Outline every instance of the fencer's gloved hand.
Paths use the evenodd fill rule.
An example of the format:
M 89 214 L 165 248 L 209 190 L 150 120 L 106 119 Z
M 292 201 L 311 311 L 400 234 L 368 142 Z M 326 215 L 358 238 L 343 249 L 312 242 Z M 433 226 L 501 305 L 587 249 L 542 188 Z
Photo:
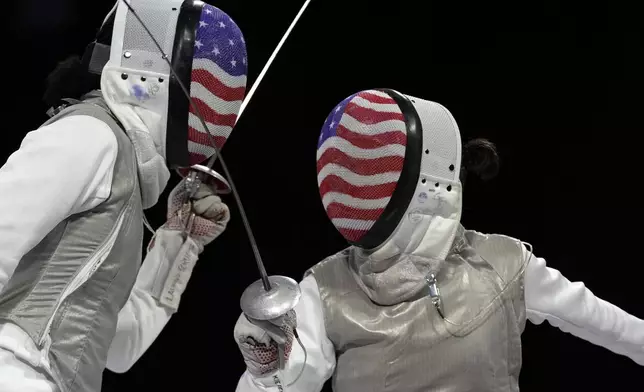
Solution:
M 278 344 L 285 344 L 285 363 L 291 352 L 294 336 L 294 331 L 297 326 L 296 313 L 292 310 L 285 315 L 274 321 L 268 321 L 250 320 L 245 314 L 241 314 L 234 328 L 234 336 L 246 363 L 248 371 L 255 377 L 263 377 L 278 370 L 279 364 L 279 357 Z
M 224 231 L 230 218 L 229 209 L 208 185 L 201 184 L 192 203 L 192 208 L 186 202 L 187 192 L 184 179 L 170 193 L 168 203 L 167 222 L 158 229 L 148 247 L 148 255 L 141 268 L 136 285 L 141 289 L 151 293 L 152 297 L 175 313 L 178 308 L 181 296 L 185 290 L 200 253 L 204 250 L 205 245 L 210 243 Z M 194 211 L 195 216 L 186 237 L 186 225 Z
M 230 218 L 230 213 L 228 208 L 215 193 L 211 186 L 205 183 L 201 183 L 196 193 L 192 202 L 192 211 L 189 204 L 186 204 L 187 196 L 187 190 L 185 184 L 186 180 L 184 178 L 171 192 L 168 199 L 167 221 L 162 227 L 162 229 L 183 231 L 192 212 L 196 214 L 192 227 L 188 235 L 196 242 L 199 247 L 199 254 L 203 251 L 204 247 L 220 235 L 225 229 Z

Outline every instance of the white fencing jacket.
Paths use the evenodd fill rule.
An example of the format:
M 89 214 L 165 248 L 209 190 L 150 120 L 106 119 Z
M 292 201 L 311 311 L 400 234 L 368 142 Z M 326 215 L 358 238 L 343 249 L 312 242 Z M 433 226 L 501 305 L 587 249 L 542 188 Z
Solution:
M 66 117 L 27 134 L 20 147 L 0 169 L 0 293 L 9 280 L 21 258 L 36 245 L 58 224 L 69 216 L 92 209 L 105 200 L 110 194 L 113 170 L 117 154 L 117 142 L 112 130 L 103 122 L 92 117 L 79 115 Z M 108 354 L 107 368 L 116 372 L 125 372 L 133 365 L 153 342 L 170 319 L 172 311 L 159 304 L 150 294 L 151 283 L 158 268 L 167 256 L 162 249 L 153 248 L 146 256 L 133 289 L 126 304 L 119 314 L 117 329 Z M 23 330 L 13 324 L 0 322 L 0 392 L 53 392 L 58 389 L 38 369 L 42 357 L 35 344 Z
M 546 266 L 545 260 L 532 255 L 525 273 L 525 301 L 528 320 L 535 324 L 540 324 L 547 320 L 552 325 L 594 344 L 604 347 L 615 353 L 627 356 L 640 365 L 644 365 L 644 321 L 597 297 L 581 282 L 571 282 L 558 271 Z M 324 322 L 323 307 L 315 278 L 310 274 L 300 284 L 302 297 L 296 308 L 298 334 L 308 354 L 305 367 L 299 379 L 297 378 L 304 364 L 304 354 L 298 343 L 294 341 L 292 350 L 285 371 L 255 379 L 247 370 L 242 376 L 237 387 L 237 392 L 274 392 L 283 391 L 275 383 L 275 374 L 285 392 L 319 392 L 325 383 L 333 374 L 336 364 L 336 358 L 333 344 L 326 335 Z

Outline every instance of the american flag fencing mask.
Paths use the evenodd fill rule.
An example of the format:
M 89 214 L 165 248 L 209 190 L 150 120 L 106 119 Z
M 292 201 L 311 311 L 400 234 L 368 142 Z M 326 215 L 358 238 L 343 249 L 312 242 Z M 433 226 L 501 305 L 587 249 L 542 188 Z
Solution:
M 169 167 L 186 167 L 203 162 L 214 154 L 213 140 L 220 150 L 230 135 L 237 118 L 246 89 L 247 75 L 247 55 L 244 37 L 236 23 L 222 10 L 199 1 L 187 0 L 128 0 L 131 5 L 160 45 L 172 64 L 177 76 L 172 75 L 166 61 L 162 59 L 157 48 L 149 34 L 132 13 L 126 14 L 122 46 L 121 67 L 169 75 L 166 81 L 159 77 L 159 86 L 165 82 L 168 86 L 167 111 L 167 124 L 165 136 L 166 159 Z M 182 81 L 206 123 L 208 131 L 204 129 L 195 109 L 177 82 L 177 78 Z M 142 82 L 140 95 L 144 97 L 154 92 Z
M 378 247 L 395 232 L 402 220 L 417 208 L 427 214 L 436 212 L 427 210 L 429 205 L 451 204 L 460 209 L 460 190 L 458 174 L 460 167 L 460 134 L 451 114 L 439 104 L 407 96 L 389 89 L 364 90 L 343 100 L 331 112 L 324 124 L 318 141 L 317 158 L 317 178 L 323 206 L 336 229 L 352 244 L 367 249 Z
M 196 38 L 190 78 L 190 93 L 215 140 L 217 147 L 221 149 L 230 135 L 235 124 L 245 94 L 247 78 L 247 57 L 245 40 L 239 28 L 229 16 L 215 7 L 204 4 L 196 30 Z M 215 153 L 210 137 L 206 134 L 193 108 L 191 106 L 188 121 L 188 146 L 190 165 L 202 162 Z
M 407 136 L 405 118 L 398 104 L 387 93 L 377 90 L 366 90 L 348 97 L 335 107 L 326 120 L 318 143 L 317 160 L 318 183 L 323 205 L 333 224 L 346 239 L 356 244 L 367 234 L 384 212 L 391 199 L 403 169 L 407 144 Z

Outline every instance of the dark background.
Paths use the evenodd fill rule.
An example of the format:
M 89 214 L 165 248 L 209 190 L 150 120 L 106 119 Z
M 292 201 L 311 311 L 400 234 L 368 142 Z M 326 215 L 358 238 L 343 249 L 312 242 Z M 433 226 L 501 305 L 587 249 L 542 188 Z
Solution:
M 502 159 L 502 174 L 491 183 L 468 182 L 465 194 L 463 221 L 466 227 L 513 236 L 532 243 L 536 254 L 573 281 L 583 281 L 597 295 L 644 319 L 639 224 L 644 216 L 641 204 L 642 72 L 644 68 L 642 10 L 612 2 L 502 1 L 473 2 L 417 1 L 313 0 L 264 80 L 224 150 L 270 273 L 300 278 L 305 269 L 346 245 L 325 216 L 317 193 L 315 151 L 319 130 L 328 112 L 343 98 L 364 88 L 387 87 L 444 104 L 457 119 L 464 139 L 486 136 L 497 143 Z M 179 310 L 151 348 L 126 375 L 105 372 L 104 391 L 233 390 L 245 366 L 231 334 L 240 310 L 237 302 L 244 288 L 259 276 L 233 199 L 227 199 L 234 216 L 225 233 L 206 249 L 197 266 Z M 28 0 L 9 2 L 7 43 L 3 57 L 3 124 L 0 163 L 18 147 L 23 136 L 44 121 L 46 107 L 40 102 L 47 73 L 61 60 L 73 53 L 81 53 L 114 1 Z M 521 377 L 522 391 L 642 391 L 643 368 L 628 359 L 570 336 L 546 324 L 538 327 L 529 324 L 524 335 L 524 366 Z M 251 85 L 303 2 L 299 1 L 210 1 L 230 14 L 244 32 L 248 46 Z M 147 213 L 155 228 L 163 223 L 166 203 L 162 203 Z

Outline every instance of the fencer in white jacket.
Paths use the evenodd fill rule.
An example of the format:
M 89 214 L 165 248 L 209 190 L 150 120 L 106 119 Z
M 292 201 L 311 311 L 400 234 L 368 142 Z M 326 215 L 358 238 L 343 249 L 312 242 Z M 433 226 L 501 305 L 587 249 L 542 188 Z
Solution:
M 113 184 L 137 184 L 123 222 L 134 212 L 140 221 L 129 224 L 139 237 L 143 229 L 142 210 L 156 204 L 170 177 L 170 169 L 187 167 L 200 162 L 214 153 L 208 136 L 189 111 L 188 98 L 174 85 L 179 94 L 172 95 L 169 65 L 163 60 L 155 46 L 141 47 L 139 41 L 126 38 L 141 32 L 125 3 L 117 2 L 104 21 L 96 41 L 81 61 L 64 63 L 52 76 L 49 97 L 70 98 L 70 85 L 74 85 L 82 102 L 67 106 L 54 121 L 27 134 L 20 146 L 0 169 L 0 313 L 8 316 L 0 317 L 0 392 L 99 391 L 103 367 L 119 373 L 127 371 L 151 345 L 177 309 L 193 267 L 204 247 L 224 231 L 229 219 L 228 209 L 209 184 L 202 184 L 190 205 L 186 204 L 187 190 L 183 181 L 170 193 L 166 223 L 156 231 L 140 268 L 141 241 L 119 252 L 131 255 L 132 259 L 113 262 L 133 266 L 122 270 L 139 272 L 133 276 L 110 278 L 127 280 L 123 287 L 132 287 L 130 292 L 116 294 L 125 300 L 116 320 L 100 312 L 114 304 L 101 305 L 108 294 L 99 294 L 90 307 L 75 307 L 73 315 L 67 312 L 66 300 L 75 296 L 74 291 L 87 290 L 87 296 L 116 290 L 108 283 L 98 287 L 92 280 L 94 275 L 101 274 L 102 262 L 72 273 L 73 279 L 61 294 L 53 288 L 57 301 L 56 308 L 45 307 L 52 292 L 40 289 L 55 280 L 40 273 L 32 275 L 40 280 L 37 293 L 29 297 L 21 287 L 32 285 L 23 260 L 63 222 L 76 222 L 105 213 L 104 203 L 122 190 L 114 190 Z M 165 0 L 154 3 L 134 0 L 129 2 L 147 24 L 156 24 L 158 17 L 168 21 L 167 31 L 153 30 L 171 61 L 195 72 L 178 74 L 203 112 L 212 111 L 227 116 L 227 124 L 209 124 L 220 148 L 230 134 L 243 97 L 246 81 L 246 65 L 229 70 L 209 53 L 199 53 L 200 45 L 215 46 L 222 40 L 236 39 L 238 45 L 223 55 L 246 58 L 244 41 L 236 24 L 221 10 L 201 2 Z M 59 342 L 46 332 L 64 328 L 51 322 L 55 320 L 87 333 L 79 338 L 89 342 Z M 105 332 L 100 325 L 81 325 L 74 319 L 79 311 L 97 315 L 97 320 L 116 324 Z M 50 318 L 41 341 L 35 341 L 27 331 L 34 322 L 32 316 Z M 108 122 L 89 114 L 64 115 L 78 106 L 114 118 Z M 87 73 L 89 62 L 95 68 L 103 56 L 93 57 L 102 50 L 109 62 L 98 65 L 100 76 Z M 25 304 L 21 298 L 43 300 L 43 310 Z M 74 374 L 73 360 L 77 361 L 79 373 L 92 361 L 92 374 Z M 133 177 L 115 182 L 115 173 L 127 173 Z M 118 236 L 128 235 L 120 225 L 111 230 Z M 196 214 L 191 226 L 187 226 L 190 210 Z M 226 31 L 214 25 L 220 20 L 226 23 Z M 63 352 L 65 345 L 74 347 L 74 353 Z M 90 260 L 110 259 L 104 250 L 101 256 Z M 85 251 L 68 244 L 76 255 Z M 88 86 L 98 88 L 102 88 L 86 95 Z M 176 34 L 189 42 L 171 39 Z M 100 345 L 92 343 L 93 338 L 101 339 Z M 71 272 L 60 269 L 60 277 Z M 97 222 L 105 227 L 113 222 Z M 182 50 L 172 47 L 178 41 Z
M 460 225 L 462 184 L 468 171 L 486 179 L 495 176 L 499 161 L 493 144 L 478 138 L 462 146 L 458 127 L 450 112 L 439 104 L 384 89 L 362 91 L 342 101 L 327 118 L 318 144 L 318 181 L 323 204 L 332 222 L 352 246 L 313 267 L 300 283 L 302 297 L 292 313 L 274 322 L 280 329 L 261 329 L 262 324 L 241 314 L 233 332 L 248 367 L 238 383 L 237 392 L 318 392 L 331 376 L 335 392 L 416 391 L 518 391 L 518 378 L 521 365 L 520 336 L 527 320 L 537 325 L 546 321 L 564 331 L 644 365 L 644 321 L 597 297 L 581 282 L 572 282 L 532 253 L 531 247 L 509 237 L 467 231 Z M 287 339 L 285 368 L 279 371 L 275 334 Z

